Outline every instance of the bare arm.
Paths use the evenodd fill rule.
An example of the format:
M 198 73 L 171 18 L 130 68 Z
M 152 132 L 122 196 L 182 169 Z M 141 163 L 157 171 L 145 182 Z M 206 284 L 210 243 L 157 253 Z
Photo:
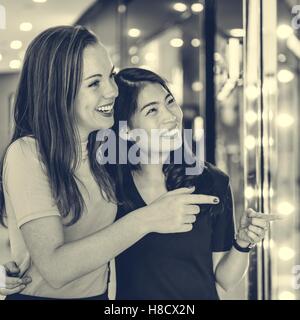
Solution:
M 32 259 L 35 264 L 46 281 L 55 288 L 59 288 L 76 279 L 101 267 L 140 239 L 146 234 L 150 232 L 170 233 L 190 231 L 195 220 L 195 214 L 199 213 L 198 206 L 193 205 L 196 203 L 213 203 L 214 197 L 199 195 L 191 195 L 192 189 L 184 188 L 169 192 L 149 206 L 133 211 L 111 225 L 98 232 L 79 240 L 68 243 L 64 243 L 63 228 L 59 217 L 54 216 L 41 218 L 28 222 L 21 226 L 21 230 Z

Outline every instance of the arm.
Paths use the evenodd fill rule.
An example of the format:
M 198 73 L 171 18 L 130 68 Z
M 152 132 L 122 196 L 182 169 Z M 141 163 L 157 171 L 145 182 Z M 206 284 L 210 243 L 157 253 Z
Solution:
M 235 286 L 244 276 L 248 270 L 249 262 L 249 253 L 237 251 L 233 246 L 230 251 L 226 252 L 213 253 L 213 261 L 216 280 L 219 285 L 226 291 Z M 259 213 L 249 208 L 242 216 L 236 239 L 238 245 L 243 248 L 247 248 L 251 244 L 257 244 L 264 238 L 265 234 L 269 227 L 269 221 L 280 219 L 280 216 L 276 215 Z
M 249 253 L 244 253 L 237 251 L 234 247 L 230 251 L 224 252 L 213 252 L 213 262 L 216 280 L 216 281 L 221 288 L 227 291 L 236 285 L 243 278 L 246 273 L 248 269 L 249 261 Z
M 138 210 L 127 215 L 113 224 L 94 234 L 82 239 L 68 243 L 64 243 L 63 230 L 59 217 L 47 217 L 34 220 L 24 224 L 21 229 L 25 242 L 34 263 L 48 283 L 55 288 L 60 288 L 73 280 L 93 271 L 106 264 L 117 255 L 132 245 L 147 233 L 146 229 L 141 218 L 140 211 Z
M 59 288 L 76 279 L 86 274 L 91 272 L 104 265 L 140 239 L 149 232 L 172 233 L 190 231 L 195 220 L 195 214 L 199 213 L 198 206 L 193 205 L 200 202 L 213 204 L 214 197 L 199 195 L 191 195 L 192 189 L 182 188 L 167 193 L 159 199 L 148 206 L 134 211 L 128 214 L 111 225 L 85 238 L 68 243 L 64 243 L 63 228 L 59 217 L 55 216 L 46 217 L 30 221 L 21 226 L 21 230 L 27 247 L 33 261 L 45 279 L 55 288 Z

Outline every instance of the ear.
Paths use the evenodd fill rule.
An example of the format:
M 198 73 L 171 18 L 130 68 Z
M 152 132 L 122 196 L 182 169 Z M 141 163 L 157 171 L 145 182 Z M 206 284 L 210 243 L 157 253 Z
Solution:
M 130 134 L 130 128 L 129 130 L 128 126 L 122 126 L 119 131 L 119 136 L 124 140 L 128 141 L 132 141 L 132 138 Z

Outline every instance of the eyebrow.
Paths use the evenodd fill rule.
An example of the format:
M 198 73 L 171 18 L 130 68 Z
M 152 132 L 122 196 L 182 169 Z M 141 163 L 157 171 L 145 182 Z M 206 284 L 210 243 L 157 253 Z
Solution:
M 152 101 L 154 102 L 150 102 L 143 106 L 140 111 L 141 112 L 146 108 L 150 106 L 159 104 L 159 102 L 157 101 Z M 172 94 L 168 93 L 165 98 L 165 102 L 169 97 L 173 97 Z
M 84 79 L 85 80 L 92 79 L 90 78 L 97 77 L 101 77 L 104 75 L 100 74 L 96 74 L 92 75 Z M 115 66 L 113 66 L 111 70 L 110 75 L 114 72 L 115 68 Z

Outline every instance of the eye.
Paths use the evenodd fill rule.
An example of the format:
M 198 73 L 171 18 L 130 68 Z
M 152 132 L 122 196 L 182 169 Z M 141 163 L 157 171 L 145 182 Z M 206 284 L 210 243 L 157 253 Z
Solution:
M 89 85 L 87 86 L 90 87 L 98 87 L 100 85 L 100 81 L 98 80 L 97 80 L 93 82 Z
M 176 102 L 175 101 L 174 97 L 173 96 L 172 98 L 170 98 L 167 102 L 168 105 L 170 105 Z
M 151 115 L 149 114 L 153 114 L 157 112 L 157 108 L 153 107 L 147 111 L 146 116 Z
M 110 78 L 114 78 L 116 76 L 117 72 L 113 72 L 112 74 L 111 72 Z

